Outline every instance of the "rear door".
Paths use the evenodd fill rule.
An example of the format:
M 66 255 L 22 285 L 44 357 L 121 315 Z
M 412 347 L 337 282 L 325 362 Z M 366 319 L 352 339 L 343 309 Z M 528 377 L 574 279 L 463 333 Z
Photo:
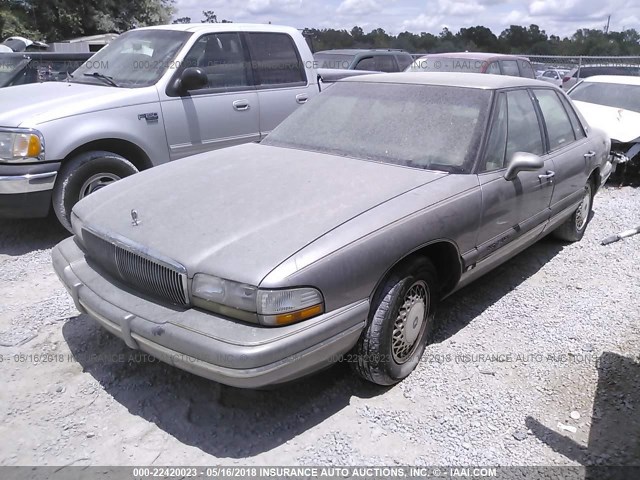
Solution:
M 551 203 L 551 210 L 552 216 L 573 206 L 581 200 L 586 182 L 590 173 L 587 169 L 588 159 L 591 152 L 595 153 L 595 148 L 585 133 L 571 105 L 561 93 L 551 89 L 532 89 L 544 120 L 543 124 L 546 132 L 548 155 L 554 162 L 553 175 L 549 180 L 554 185 Z
M 544 157 L 545 149 L 543 132 L 533 99 L 526 88 L 497 93 L 491 129 L 479 171 L 479 182 L 481 186 L 483 215 L 477 241 L 478 261 L 489 256 L 499 249 L 546 223 L 549 217 L 549 206 L 553 190 L 551 184 L 538 178 L 554 168 L 553 159 Z M 537 172 L 520 172 L 515 180 L 507 181 L 504 177 L 509 161 L 515 152 L 528 152 L 545 158 L 545 166 Z
M 245 36 L 250 54 L 259 105 L 259 128 L 262 139 L 296 109 L 308 101 L 310 97 L 318 92 L 316 87 L 310 83 L 306 76 L 305 68 L 294 41 L 288 34 L 273 32 L 246 32 Z

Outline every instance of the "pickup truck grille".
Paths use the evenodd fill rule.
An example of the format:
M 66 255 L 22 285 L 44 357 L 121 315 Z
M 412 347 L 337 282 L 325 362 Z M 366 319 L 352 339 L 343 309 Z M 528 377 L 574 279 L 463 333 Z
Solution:
M 180 265 L 170 261 L 157 259 L 138 251 L 133 247 L 119 240 L 107 239 L 85 228 L 83 232 L 83 241 L 88 257 L 106 270 L 112 275 L 126 284 L 149 295 L 172 304 L 184 306 L 188 305 L 186 270 Z

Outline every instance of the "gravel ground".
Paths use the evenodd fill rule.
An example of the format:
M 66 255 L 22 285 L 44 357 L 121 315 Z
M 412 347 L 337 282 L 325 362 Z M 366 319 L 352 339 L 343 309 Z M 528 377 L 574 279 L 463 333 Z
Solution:
M 66 235 L 53 221 L 0 221 L 0 418 L 0 465 L 131 465 L 135 464 L 378 465 L 408 464 L 417 465 L 640 465 L 640 326 L 640 235 L 605 247 L 599 241 L 608 235 L 640 224 L 640 188 L 606 189 L 596 197 L 594 219 L 581 243 L 566 245 L 550 239 L 543 240 L 487 276 L 446 300 L 440 308 L 438 334 L 415 372 L 404 382 L 392 388 L 379 388 L 357 379 L 343 363 L 306 380 L 271 391 L 245 391 L 224 387 L 160 363 L 132 350 L 78 313 L 50 267 L 50 248 Z M 46 362 L 37 361 L 40 354 L 56 354 Z

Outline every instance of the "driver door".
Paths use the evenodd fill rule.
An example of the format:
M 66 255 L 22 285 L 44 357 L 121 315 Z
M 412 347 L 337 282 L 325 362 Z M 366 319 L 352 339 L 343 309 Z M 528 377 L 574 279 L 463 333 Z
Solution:
M 184 68 L 196 66 L 202 69 L 208 77 L 208 85 L 202 89 L 186 92 L 171 91 L 171 87 L 165 92 L 159 92 L 171 160 L 212 150 L 260 140 L 258 97 L 253 80 L 251 66 L 240 34 L 235 32 L 223 32 L 204 35 L 198 39 L 183 61 L 177 75 L 181 73 Z

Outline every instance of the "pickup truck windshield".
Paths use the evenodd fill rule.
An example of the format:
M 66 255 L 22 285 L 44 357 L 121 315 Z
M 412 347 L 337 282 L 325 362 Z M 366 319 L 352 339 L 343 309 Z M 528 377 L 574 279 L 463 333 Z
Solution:
M 3 87 L 10 83 L 19 70 L 23 68 L 23 66 L 29 63 L 29 60 L 20 56 L 13 56 L 9 54 L 0 55 L 0 87 Z
M 470 171 L 483 134 L 492 94 L 488 90 L 443 86 L 357 82 L 338 82 L 303 108 L 297 110 L 267 136 L 263 144 L 308 150 L 431 170 L 439 170 L 454 173 L 464 173 Z
M 153 29 L 151 30 L 134 30 L 121 35 L 108 45 L 102 49 L 73 73 L 73 82 L 88 83 L 133 88 L 150 86 L 156 83 L 169 68 L 177 68 L 175 57 L 190 36 L 190 32 L 167 30 Z M 110 80 L 105 81 L 105 77 Z
M 629 110 L 640 113 L 640 85 L 629 85 L 609 83 L 593 82 L 583 82 L 574 88 L 570 93 L 572 100 Z

